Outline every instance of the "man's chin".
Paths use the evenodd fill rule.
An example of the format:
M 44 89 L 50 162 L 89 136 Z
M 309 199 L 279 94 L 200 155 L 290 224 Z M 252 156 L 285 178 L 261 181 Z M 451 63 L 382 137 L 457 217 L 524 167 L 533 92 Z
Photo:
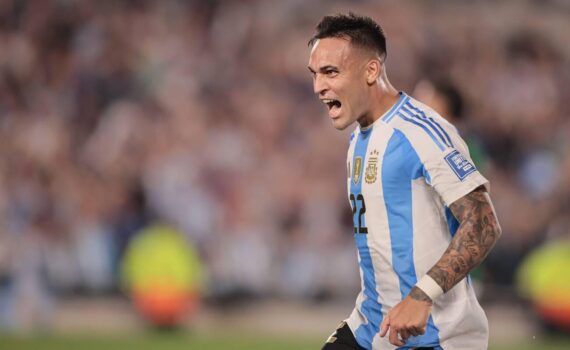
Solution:
M 346 129 L 350 124 L 345 121 L 344 121 L 340 118 L 335 118 L 337 119 L 332 119 L 332 124 L 334 128 L 340 131 Z

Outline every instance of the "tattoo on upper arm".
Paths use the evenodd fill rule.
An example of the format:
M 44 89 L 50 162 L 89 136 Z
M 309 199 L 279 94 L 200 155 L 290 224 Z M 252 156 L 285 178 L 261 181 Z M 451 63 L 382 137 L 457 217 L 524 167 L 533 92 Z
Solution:
M 442 288 L 445 293 L 466 276 L 469 271 L 479 264 L 487 255 L 501 234 L 501 230 L 488 194 L 483 187 L 480 187 L 450 205 L 452 213 L 460 223 L 459 227 L 444 255 L 428 273 Z

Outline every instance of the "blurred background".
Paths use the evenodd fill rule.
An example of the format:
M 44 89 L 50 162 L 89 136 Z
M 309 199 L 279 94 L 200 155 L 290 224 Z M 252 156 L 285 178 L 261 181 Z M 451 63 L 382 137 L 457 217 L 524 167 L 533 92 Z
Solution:
M 570 135 L 570 2 L 564 0 L 520 1 L 300 1 L 0 0 L 0 345 L 1 349 L 99 348 L 142 349 L 317 349 L 352 308 L 360 284 L 345 185 L 345 160 L 349 131 L 336 132 L 312 91 L 307 43 L 320 19 L 327 14 L 350 11 L 371 16 L 383 26 L 388 39 L 387 73 L 395 87 L 430 105 L 455 124 L 468 143 L 478 168 L 489 180 L 504 235 L 484 264 L 474 272 L 479 296 L 491 323 L 491 349 L 566 349 L 570 347 Z

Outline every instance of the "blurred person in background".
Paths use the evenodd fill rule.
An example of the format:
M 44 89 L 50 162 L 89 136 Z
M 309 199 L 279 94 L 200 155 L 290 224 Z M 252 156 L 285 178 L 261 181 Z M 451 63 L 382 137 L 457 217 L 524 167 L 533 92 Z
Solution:
M 434 109 L 440 115 L 458 129 L 458 131 L 468 146 L 470 155 L 475 165 L 480 171 L 484 172 L 488 157 L 479 137 L 472 129 L 474 125 L 466 118 L 465 105 L 465 100 L 459 87 L 448 78 L 436 78 L 434 79 L 423 79 L 416 84 L 413 94 L 418 100 Z
M 394 346 L 427 349 L 482 349 L 488 346 L 488 326 L 486 318 L 466 275 L 485 258 L 502 233 L 488 193 L 488 182 L 472 164 L 467 147 L 455 128 L 430 108 L 396 89 L 389 82 L 385 68 L 386 40 L 382 28 L 369 17 L 341 15 L 323 17 L 309 43 L 311 51 L 308 67 L 313 77 L 314 94 L 327 106 L 332 125 L 340 131 L 358 121 L 358 126 L 351 136 L 347 159 L 348 193 L 353 214 L 354 230 L 361 271 L 362 287 L 353 312 L 327 341 L 323 350 L 364 349 L 390 349 Z

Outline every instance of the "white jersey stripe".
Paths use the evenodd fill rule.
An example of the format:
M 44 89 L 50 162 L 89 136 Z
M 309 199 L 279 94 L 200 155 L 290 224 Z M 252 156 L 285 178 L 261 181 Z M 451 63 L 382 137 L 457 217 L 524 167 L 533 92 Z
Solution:
M 425 112 L 416 107 L 415 107 L 409 102 L 405 103 L 405 107 L 411 110 L 416 113 L 422 118 L 428 121 L 437 128 L 436 130 L 439 136 L 446 139 L 443 141 L 446 143 L 448 147 L 453 147 L 453 144 L 449 136 L 446 131 L 442 128 L 440 124 L 431 117 L 426 116 Z
M 442 152 L 446 147 L 434 134 L 426 125 L 415 118 L 414 119 L 414 115 L 408 115 L 409 111 L 408 111 L 404 109 L 400 109 L 400 111 L 398 115 L 401 119 L 402 120 L 420 127 L 433 141 L 438 147 Z

